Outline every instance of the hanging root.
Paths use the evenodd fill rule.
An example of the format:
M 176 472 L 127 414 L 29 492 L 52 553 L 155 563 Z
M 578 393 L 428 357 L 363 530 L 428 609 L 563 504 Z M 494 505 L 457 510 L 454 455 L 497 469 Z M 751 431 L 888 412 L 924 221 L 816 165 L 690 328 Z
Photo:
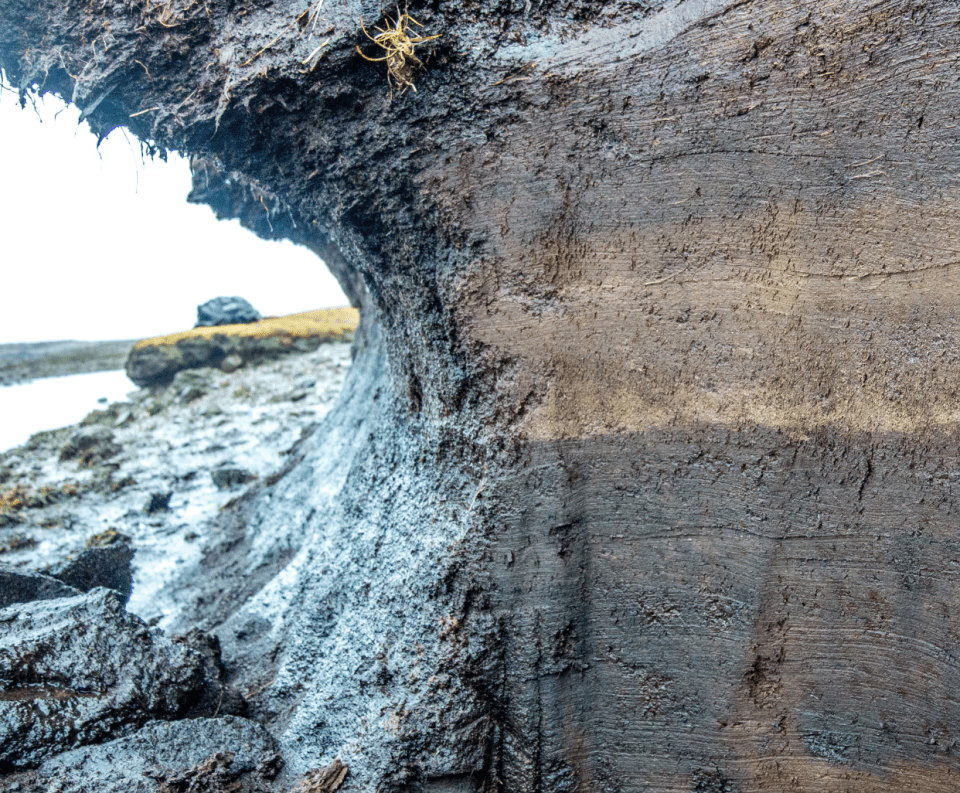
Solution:
M 412 78 L 417 66 L 422 67 L 422 63 L 415 53 L 415 45 L 438 38 L 439 35 L 420 37 L 409 35 L 410 25 L 423 26 L 407 13 L 400 13 L 398 8 L 395 24 L 386 16 L 386 28 L 376 27 L 377 35 L 371 35 L 364 26 L 361 17 L 361 28 L 366 36 L 386 53 L 383 57 L 368 57 L 357 45 L 357 52 L 366 60 L 376 62 L 385 62 L 387 66 L 388 81 L 396 84 L 401 93 L 408 87 L 416 91 Z

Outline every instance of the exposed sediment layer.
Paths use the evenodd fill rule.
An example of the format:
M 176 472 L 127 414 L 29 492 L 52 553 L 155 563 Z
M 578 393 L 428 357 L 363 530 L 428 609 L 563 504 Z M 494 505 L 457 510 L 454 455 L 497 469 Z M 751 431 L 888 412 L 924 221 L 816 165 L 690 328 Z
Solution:
M 318 250 L 331 250 L 364 315 L 355 364 L 342 401 L 283 480 L 227 512 L 223 546 L 206 556 L 210 571 L 190 584 L 194 620 L 220 631 L 238 681 L 264 685 L 255 710 L 296 770 L 348 759 L 347 790 L 570 792 L 951 791 L 956 790 L 958 595 L 953 532 L 959 440 L 956 266 L 960 258 L 955 66 L 960 36 L 950 4 L 906 0 L 645 2 L 508 4 L 416 3 L 407 10 L 424 27 L 416 92 L 388 91 L 385 68 L 356 54 L 370 10 L 355 0 L 321 6 L 318 24 L 292 4 L 229 10 L 170 4 L 168 19 L 109 0 L 98 14 L 43 1 L 27 16 L 15 0 L 0 0 L 0 61 L 25 88 L 36 82 L 72 94 L 100 130 L 127 123 L 142 137 L 190 151 L 251 186 L 233 212 L 252 220 L 261 188 L 269 227 L 280 218 Z M 104 34 L 101 13 L 111 18 L 109 52 L 91 61 L 87 43 Z

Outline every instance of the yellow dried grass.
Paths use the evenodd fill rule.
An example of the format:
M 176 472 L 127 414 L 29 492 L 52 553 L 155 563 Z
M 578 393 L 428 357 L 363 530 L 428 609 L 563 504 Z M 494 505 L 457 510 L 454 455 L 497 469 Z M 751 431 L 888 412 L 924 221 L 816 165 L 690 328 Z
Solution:
M 151 346 L 173 345 L 182 340 L 195 338 L 210 339 L 216 336 L 228 336 L 262 338 L 279 337 L 308 338 L 319 336 L 334 338 L 348 338 L 359 324 L 359 311 L 351 307 L 343 307 L 305 312 L 279 317 L 269 317 L 254 323 L 201 327 L 178 333 L 141 340 L 135 345 L 135 349 Z

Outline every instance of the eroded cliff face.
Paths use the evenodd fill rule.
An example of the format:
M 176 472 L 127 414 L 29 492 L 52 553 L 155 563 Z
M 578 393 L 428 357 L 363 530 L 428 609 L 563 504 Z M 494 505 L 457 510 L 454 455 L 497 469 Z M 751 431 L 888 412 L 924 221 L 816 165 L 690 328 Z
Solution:
M 331 258 L 365 319 L 346 397 L 284 476 L 224 516 L 225 541 L 184 595 L 184 620 L 218 630 L 235 683 L 265 686 L 253 707 L 298 772 L 342 756 L 352 769 L 345 785 L 360 789 L 556 791 L 946 791 L 956 789 L 958 595 L 955 485 L 958 435 L 956 73 L 960 36 L 950 4 L 899 1 L 816 4 L 766 0 L 647 3 L 421 3 L 405 9 L 435 40 L 418 45 L 417 91 L 389 91 L 385 64 L 365 62 L 354 48 L 379 54 L 360 28 L 385 19 L 371 3 L 105 3 L 91 6 L 0 0 L 0 63 L 13 83 L 58 91 L 82 106 L 97 130 L 125 124 L 143 139 L 194 153 L 257 187 L 271 233 L 293 234 Z M 255 202 L 245 200 L 239 214 L 256 227 Z M 207 201 L 223 201 L 216 179 Z

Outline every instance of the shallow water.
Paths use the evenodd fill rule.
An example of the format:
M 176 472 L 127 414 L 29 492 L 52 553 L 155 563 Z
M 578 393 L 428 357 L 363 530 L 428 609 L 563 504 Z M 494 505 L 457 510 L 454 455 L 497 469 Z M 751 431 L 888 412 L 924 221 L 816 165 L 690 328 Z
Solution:
M 79 422 L 92 410 L 103 407 L 110 402 L 123 401 L 126 395 L 137 389 L 123 371 L 109 371 L 40 379 L 25 383 L 0 387 L 0 452 L 24 444 L 33 433 L 65 426 Z M 106 397 L 107 403 L 97 401 Z

